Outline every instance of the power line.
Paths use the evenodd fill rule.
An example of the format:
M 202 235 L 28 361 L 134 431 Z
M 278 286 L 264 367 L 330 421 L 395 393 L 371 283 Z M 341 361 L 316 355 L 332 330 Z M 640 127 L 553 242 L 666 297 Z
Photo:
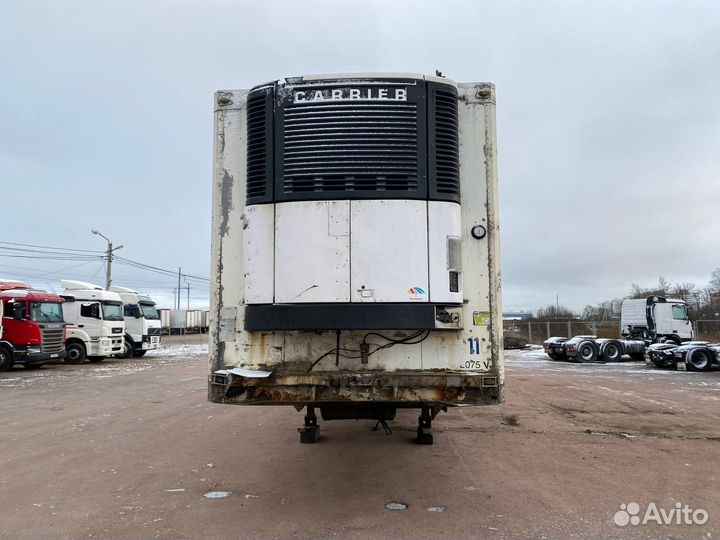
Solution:
M 159 273 L 166 275 L 177 276 L 178 272 L 172 270 L 164 269 L 122 257 L 115 257 L 115 261 L 122 264 Z M 186 279 L 192 279 L 206 282 L 210 282 L 209 278 L 182 273 L 179 274 Z
M 45 246 L 30 244 L 10 242 L 0 241 L 0 244 L 12 246 L 28 247 L 46 249 L 61 251 L 80 252 L 85 252 L 90 253 L 101 254 L 105 252 L 94 250 L 90 250 L 75 248 L 65 248 L 57 247 Z
M 0 245 L 0 257 L 42 260 L 66 260 L 89 261 L 101 259 L 106 259 L 106 253 L 95 250 L 75 249 L 2 241 Z M 116 256 L 112 258 L 120 264 L 168 276 L 177 276 L 176 272 L 123 257 Z M 195 283 L 201 283 L 206 284 L 210 282 L 210 278 L 189 274 L 180 274 L 186 281 L 191 280 Z

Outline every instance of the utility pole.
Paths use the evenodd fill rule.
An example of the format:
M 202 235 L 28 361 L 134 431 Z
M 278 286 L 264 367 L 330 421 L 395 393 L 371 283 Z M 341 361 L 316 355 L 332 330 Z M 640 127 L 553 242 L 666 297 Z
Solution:
M 187 287 L 187 308 L 189 311 L 190 305 L 190 285 L 188 282 Z
M 106 258 L 106 290 L 109 290 L 112 282 L 112 266 L 113 252 L 120 249 L 124 247 L 123 245 L 118 246 L 114 248 L 112 243 L 110 239 L 109 239 L 96 229 L 92 229 L 91 232 L 96 235 L 99 235 L 107 241 Z
M 178 277 L 177 298 L 177 302 L 176 309 L 180 309 L 180 303 L 181 283 L 181 267 L 179 267 L 178 270 Z

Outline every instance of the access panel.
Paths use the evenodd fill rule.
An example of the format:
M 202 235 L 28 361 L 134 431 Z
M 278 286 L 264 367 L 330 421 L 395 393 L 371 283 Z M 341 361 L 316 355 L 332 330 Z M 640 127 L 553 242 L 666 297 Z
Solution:
M 351 200 L 351 293 L 353 302 L 429 302 L 428 274 L 427 202 L 410 200 Z

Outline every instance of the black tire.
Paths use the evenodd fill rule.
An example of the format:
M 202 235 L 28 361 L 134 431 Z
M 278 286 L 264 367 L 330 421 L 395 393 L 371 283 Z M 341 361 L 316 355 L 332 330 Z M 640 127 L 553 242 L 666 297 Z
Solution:
M 623 355 L 622 347 L 619 343 L 611 341 L 612 342 L 607 342 L 603 350 L 602 357 L 603 361 L 610 362 L 616 362 L 620 361 Z
M 145 355 L 147 351 L 146 350 L 138 349 L 139 350 L 135 350 L 132 354 L 133 357 L 141 357 Z
M 86 351 L 85 346 L 81 343 L 77 342 L 73 342 L 66 345 L 66 355 L 64 361 L 67 364 L 78 365 L 84 363 L 86 359 Z
M 663 369 L 668 367 L 668 364 L 664 361 L 655 359 L 651 359 L 652 363 L 658 368 Z
M 560 358 L 556 353 L 552 352 L 548 352 L 547 355 L 553 360 L 560 360 Z
M 709 371 L 712 366 L 712 359 L 711 352 L 706 349 L 695 349 L 688 352 L 686 358 L 686 364 L 688 369 L 692 371 Z
M 14 360 L 12 352 L 7 348 L 3 346 L 0 346 L 0 371 L 9 371 L 13 368 Z
M 126 336 L 123 341 L 123 347 L 120 353 L 116 354 L 116 357 L 123 359 L 129 358 L 133 355 L 134 349 L 133 343 Z
M 91 357 L 87 357 L 88 361 L 91 363 L 98 363 L 102 362 L 105 358 L 106 357 L 100 356 L 93 356 Z
M 628 356 L 630 356 L 631 360 L 636 361 L 643 361 L 645 360 L 645 356 L 644 353 L 632 353 Z
M 576 361 L 582 363 L 590 363 L 595 362 L 598 358 L 598 351 L 597 347 L 593 342 L 586 341 L 579 344 L 576 350 Z
M 44 364 L 40 363 L 29 363 L 24 364 L 25 369 L 32 370 L 36 370 L 42 368 Z

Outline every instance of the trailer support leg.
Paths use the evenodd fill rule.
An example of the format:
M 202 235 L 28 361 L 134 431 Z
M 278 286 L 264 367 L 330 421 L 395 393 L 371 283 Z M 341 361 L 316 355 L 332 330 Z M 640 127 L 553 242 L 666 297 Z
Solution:
M 421 409 L 421 414 L 418 419 L 417 437 L 416 441 L 418 444 L 431 445 L 433 444 L 432 426 L 432 419 L 430 407 L 424 406 Z
M 304 418 L 304 426 L 298 429 L 300 436 L 300 443 L 317 443 L 319 436 L 319 427 L 317 424 L 317 417 L 315 413 L 315 408 L 311 406 L 307 406 L 307 413 Z

